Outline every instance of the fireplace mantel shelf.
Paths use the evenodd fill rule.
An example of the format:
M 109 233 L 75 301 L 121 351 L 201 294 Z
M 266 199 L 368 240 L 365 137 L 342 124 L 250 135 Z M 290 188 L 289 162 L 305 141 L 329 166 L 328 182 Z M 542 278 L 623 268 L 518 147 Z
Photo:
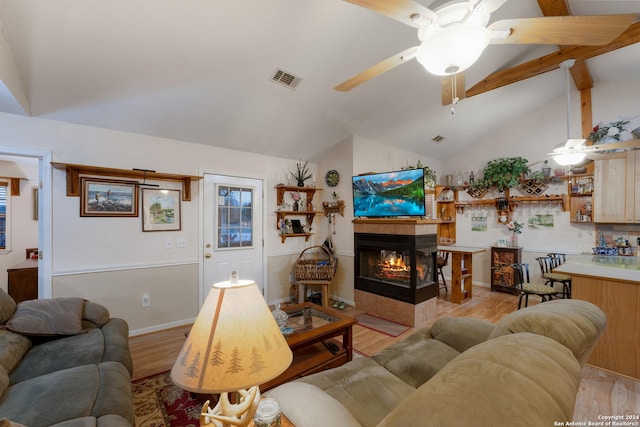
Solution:
M 438 219 L 407 218 L 355 218 L 353 221 L 354 224 L 437 224 L 442 223 L 442 220 Z

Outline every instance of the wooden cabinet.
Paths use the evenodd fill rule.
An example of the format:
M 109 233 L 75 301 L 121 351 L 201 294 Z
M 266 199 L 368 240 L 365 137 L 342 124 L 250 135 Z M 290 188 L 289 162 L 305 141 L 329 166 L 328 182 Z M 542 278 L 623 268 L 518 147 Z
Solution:
M 588 223 L 593 222 L 593 189 L 594 187 L 593 174 L 575 174 L 570 177 L 568 181 L 568 193 L 570 197 L 570 221 L 576 223 Z
M 280 233 L 282 243 L 284 243 L 287 237 L 304 237 L 306 242 L 312 234 L 308 229 L 294 229 L 285 224 L 287 221 L 292 222 L 290 217 L 296 217 L 302 228 L 306 225 L 310 227 L 313 222 L 315 215 L 324 213 L 315 210 L 314 194 L 321 189 L 310 187 L 300 187 L 294 186 L 278 185 L 276 188 L 277 203 L 279 208 L 276 212 L 277 221 L 276 226 Z M 304 219 L 307 222 L 303 225 L 300 218 Z M 299 195 L 299 200 L 295 200 L 295 195 Z
M 512 264 L 521 262 L 522 247 L 503 247 L 493 246 L 491 249 L 491 290 L 507 292 L 514 294 L 518 293 L 514 279 Z
M 623 223 L 640 222 L 640 207 L 637 202 L 639 196 L 635 193 L 636 183 L 640 181 L 638 168 L 640 168 L 638 157 L 635 151 L 609 154 L 606 159 L 596 160 L 594 170 L 594 195 L 593 199 L 594 221 L 605 223 Z
M 456 242 L 456 208 L 455 204 L 458 196 L 457 189 L 445 186 L 437 185 L 435 190 L 436 206 L 436 212 L 434 213 L 440 221 L 438 224 L 437 229 L 438 244 L 451 244 Z
M 38 299 L 38 263 L 37 259 L 29 259 L 7 269 L 8 277 L 8 293 L 17 303 L 22 301 L 34 299 Z

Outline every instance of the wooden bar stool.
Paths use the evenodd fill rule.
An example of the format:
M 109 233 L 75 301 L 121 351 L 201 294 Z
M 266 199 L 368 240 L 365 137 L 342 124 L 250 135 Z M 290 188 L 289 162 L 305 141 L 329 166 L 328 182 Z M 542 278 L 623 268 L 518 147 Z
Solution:
M 440 291 L 440 289 L 444 289 L 446 294 L 448 292 L 447 285 L 443 272 L 443 267 L 447 266 L 448 262 L 449 252 L 439 251 L 437 255 L 436 264 L 437 269 L 436 274 L 436 279 L 438 294 Z

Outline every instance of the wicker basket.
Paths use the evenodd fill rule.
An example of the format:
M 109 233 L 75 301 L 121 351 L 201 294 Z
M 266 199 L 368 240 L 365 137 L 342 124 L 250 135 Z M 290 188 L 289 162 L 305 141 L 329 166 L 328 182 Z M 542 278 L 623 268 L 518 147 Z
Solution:
M 302 251 L 295 264 L 295 275 L 297 281 L 310 280 L 325 280 L 330 281 L 334 276 L 337 266 L 337 259 L 323 246 L 312 246 Z

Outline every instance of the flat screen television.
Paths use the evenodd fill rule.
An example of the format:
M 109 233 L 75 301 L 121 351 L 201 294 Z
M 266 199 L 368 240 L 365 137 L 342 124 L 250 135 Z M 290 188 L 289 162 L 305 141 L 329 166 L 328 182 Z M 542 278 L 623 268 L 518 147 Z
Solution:
M 401 171 L 378 173 L 352 177 L 354 217 L 412 217 L 425 215 L 424 176 L 424 169 L 410 169 Z

